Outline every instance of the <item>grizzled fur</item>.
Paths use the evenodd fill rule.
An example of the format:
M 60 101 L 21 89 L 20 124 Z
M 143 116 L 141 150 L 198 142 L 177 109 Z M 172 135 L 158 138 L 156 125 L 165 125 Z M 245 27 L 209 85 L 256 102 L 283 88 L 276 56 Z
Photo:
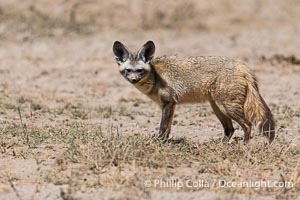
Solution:
M 176 104 L 209 101 L 217 117 L 220 121 L 224 129 L 224 141 L 228 141 L 232 136 L 234 132 L 232 120 L 236 121 L 243 129 L 245 134 L 244 141 L 248 142 L 250 138 L 252 123 L 259 123 L 261 130 L 271 143 L 275 136 L 275 125 L 272 114 L 259 92 L 255 76 L 245 64 L 228 58 L 223 57 L 203 56 L 180 59 L 176 57 L 165 57 L 153 58 L 155 50 L 155 46 L 153 42 L 149 41 L 136 53 L 132 53 L 121 43 L 117 41 L 114 44 L 113 49 L 119 68 L 121 74 L 139 90 L 161 106 L 162 112 L 162 116 L 159 133 L 159 138 L 168 139 L 170 135 L 172 120 Z

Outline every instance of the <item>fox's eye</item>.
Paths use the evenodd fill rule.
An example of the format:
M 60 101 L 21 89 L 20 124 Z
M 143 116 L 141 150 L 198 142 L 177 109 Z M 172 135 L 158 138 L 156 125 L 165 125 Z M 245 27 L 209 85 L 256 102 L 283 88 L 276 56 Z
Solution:
M 136 71 L 137 73 L 141 73 L 145 71 L 142 69 L 137 69 Z
M 127 73 L 131 73 L 133 71 L 131 69 L 127 69 L 125 70 Z

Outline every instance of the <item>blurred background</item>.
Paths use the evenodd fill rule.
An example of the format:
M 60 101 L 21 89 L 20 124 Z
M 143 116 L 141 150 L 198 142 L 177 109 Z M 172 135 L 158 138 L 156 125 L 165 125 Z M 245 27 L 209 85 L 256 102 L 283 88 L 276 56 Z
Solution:
M 71 98 L 70 102 L 84 101 L 106 104 L 110 104 L 112 97 L 118 99 L 134 94 L 141 96 L 138 92 L 123 80 L 117 69 L 112 51 L 112 45 L 115 40 L 121 41 L 132 50 L 138 50 L 146 40 L 153 40 L 156 45 L 156 56 L 175 54 L 179 56 L 222 55 L 246 61 L 253 70 L 257 72 L 259 79 L 269 84 L 269 88 L 262 86 L 268 95 L 266 99 L 274 102 L 287 101 L 278 90 L 274 90 L 273 77 L 267 77 L 268 74 L 275 72 L 282 77 L 281 70 L 285 73 L 295 70 L 290 67 L 300 63 L 299 51 L 300 47 L 300 0 L 200 0 L 106 0 L 0 0 L 0 63 L 1 85 L 9 95 L 8 101 L 17 100 L 21 94 L 30 98 L 41 98 L 41 102 L 47 101 L 52 106 L 53 100 L 48 95 L 52 93 L 58 96 Z M 282 84 L 289 88 L 299 89 L 296 75 L 287 74 L 286 78 Z M 289 66 L 280 70 L 272 66 Z
M 40 37 L 52 37 L 74 35 L 86 36 L 106 32 L 121 32 L 130 34 L 136 36 L 145 32 L 158 31 L 162 30 L 173 32 L 198 32 L 217 31 L 221 32 L 226 31 L 237 31 L 259 29 L 266 29 L 270 28 L 279 30 L 288 27 L 299 31 L 300 7 L 300 0 L 212 0 L 208 1 L 204 0 L 188 0 L 184 1 L 178 0 L 114 0 L 109 1 L 97 0 L 11 0 L 0 0 L 0 35 L 1 39 L 14 37 L 25 40 Z
M 32 98 L 53 107 L 64 103 L 53 104 L 53 99 L 68 98 L 67 102 L 79 102 L 90 105 L 109 104 L 117 104 L 110 99 L 117 100 L 134 95 L 141 97 L 140 93 L 123 79 L 119 74 L 112 51 L 112 45 L 115 40 L 121 41 L 132 50 L 137 50 L 148 40 L 153 40 L 156 45 L 156 56 L 165 55 L 191 56 L 208 55 L 215 55 L 226 56 L 246 61 L 257 74 L 262 84 L 262 90 L 267 94 L 266 98 L 268 102 L 276 103 L 287 100 L 291 103 L 295 98 L 290 95 L 283 97 L 282 93 L 285 89 L 274 90 L 273 78 L 275 72 L 282 80 L 281 84 L 288 88 L 294 88 L 295 92 L 299 90 L 298 75 L 291 66 L 297 66 L 300 62 L 299 50 L 300 46 L 300 0 L 294 0 L 157 0 L 26 0 L 0 0 L 0 64 L 1 86 L 9 96 L 6 101 L 18 101 L 19 96 L 30 99 Z M 279 66 L 289 66 L 284 68 L 275 68 Z

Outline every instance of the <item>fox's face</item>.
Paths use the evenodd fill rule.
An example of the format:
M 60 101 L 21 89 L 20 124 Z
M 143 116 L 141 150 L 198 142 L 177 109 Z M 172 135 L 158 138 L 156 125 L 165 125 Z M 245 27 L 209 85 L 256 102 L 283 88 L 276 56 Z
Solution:
M 143 45 L 143 46 L 137 53 L 133 53 L 129 51 L 127 47 L 124 46 L 121 42 L 117 41 L 113 43 L 113 50 L 117 63 L 119 66 L 119 70 L 123 77 L 133 84 L 135 84 L 142 80 L 144 78 L 149 74 L 151 70 L 150 61 L 152 60 L 155 50 L 155 46 L 153 42 L 149 41 Z

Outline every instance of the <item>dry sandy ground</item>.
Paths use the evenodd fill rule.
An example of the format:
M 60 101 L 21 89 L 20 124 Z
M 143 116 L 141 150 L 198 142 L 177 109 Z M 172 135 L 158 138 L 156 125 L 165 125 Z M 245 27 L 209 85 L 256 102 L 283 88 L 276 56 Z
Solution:
M 300 25 L 297 19 L 292 23 L 283 22 L 268 26 L 254 24 L 248 27 L 239 23 L 229 28 L 195 31 L 158 30 L 129 32 L 107 31 L 90 35 L 74 35 L 68 36 L 31 38 L 26 35 L 10 39 L 3 39 L 0 43 L 0 135 L 0 199 L 161 199 L 272 199 L 276 198 L 299 199 L 300 193 L 300 169 L 299 165 L 300 129 L 299 119 L 300 115 Z M 197 55 L 222 55 L 245 61 L 258 77 L 261 93 L 273 112 L 277 123 L 277 137 L 268 151 L 278 152 L 269 158 L 261 156 L 257 147 L 266 148 L 261 145 L 263 137 L 255 135 L 251 142 L 252 148 L 249 152 L 255 151 L 255 164 L 250 168 L 237 159 L 211 164 L 196 159 L 213 157 L 217 159 L 220 151 L 217 147 L 233 149 L 224 155 L 238 154 L 237 149 L 246 150 L 242 145 L 231 147 L 214 142 L 223 136 L 221 125 L 207 104 L 181 105 L 177 108 L 172 130 L 175 139 L 185 138 L 188 142 L 179 144 L 178 149 L 193 144 L 208 147 L 212 143 L 212 149 L 202 151 L 208 155 L 199 154 L 197 158 L 179 152 L 176 144 L 164 146 L 158 142 L 150 143 L 151 148 L 156 145 L 153 149 L 168 148 L 179 158 L 184 157 L 192 159 L 191 163 L 174 161 L 174 166 L 156 164 L 154 167 L 146 167 L 138 160 L 130 159 L 117 165 L 108 154 L 109 163 L 98 167 L 106 157 L 98 158 L 99 163 L 92 163 L 88 156 L 96 153 L 84 154 L 90 150 L 96 152 L 103 147 L 98 145 L 106 141 L 93 139 L 98 131 L 113 134 L 128 135 L 132 138 L 143 136 L 141 144 L 145 144 L 143 139 L 152 140 L 147 136 L 157 133 L 160 117 L 160 109 L 120 76 L 112 52 L 112 45 L 115 40 L 122 41 L 132 49 L 138 49 L 148 39 L 155 41 L 157 49 L 156 55 L 171 55 L 176 54 L 181 57 Z M 165 179 L 179 176 L 179 182 L 187 179 L 196 180 L 221 180 L 222 175 L 226 179 L 233 177 L 244 180 L 266 178 L 273 180 L 291 180 L 295 183 L 292 189 L 214 188 L 191 188 L 158 187 L 144 185 L 144 180 Z M 242 164 L 227 175 L 220 168 L 218 172 L 205 171 L 209 167 L 213 168 L 224 164 L 225 166 Z M 238 138 L 244 136 L 239 126 L 235 123 L 236 130 L 234 137 Z M 154 152 L 152 161 L 158 158 L 159 152 Z M 108 152 L 111 146 L 119 146 L 108 142 Z M 163 161 L 169 154 L 163 154 Z

